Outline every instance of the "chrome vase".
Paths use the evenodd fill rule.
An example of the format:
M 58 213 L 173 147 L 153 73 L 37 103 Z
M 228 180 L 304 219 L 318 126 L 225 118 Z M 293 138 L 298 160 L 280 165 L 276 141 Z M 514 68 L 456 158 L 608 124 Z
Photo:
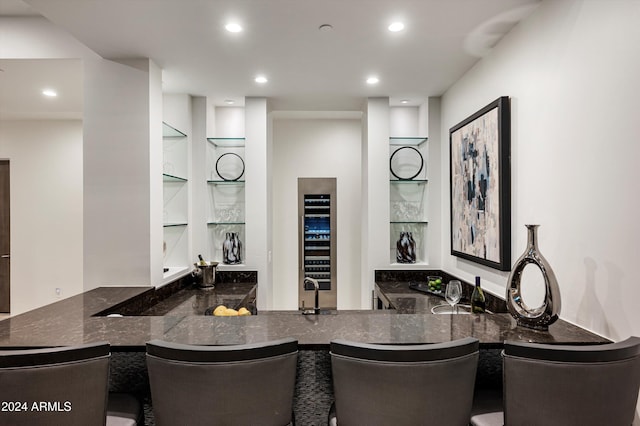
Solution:
M 242 263 L 242 243 L 239 237 L 237 232 L 228 232 L 225 239 L 223 243 L 223 264 L 238 264 Z
M 400 237 L 396 244 L 396 259 L 398 263 L 416 263 L 416 255 L 415 240 L 414 240 L 411 232 L 404 232 L 404 231 L 400 233 Z
M 526 250 L 517 260 L 508 278 L 506 293 L 506 302 L 509 312 L 516 320 L 518 325 L 541 330 L 548 330 L 548 327 L 558 319 L 561 308 L 560 292 L 557 280 L 551 266 L 539 251 L 537 240 L 537 229 L 540 225 L 526 225 L 528 232 L 528 240 Z M 536 308 L 531 308 L 523 301 L 521 291 L 523 270 L 530 265 L 537 267 L 541 272 L 544 280 L 545 296 L 542 305 Z

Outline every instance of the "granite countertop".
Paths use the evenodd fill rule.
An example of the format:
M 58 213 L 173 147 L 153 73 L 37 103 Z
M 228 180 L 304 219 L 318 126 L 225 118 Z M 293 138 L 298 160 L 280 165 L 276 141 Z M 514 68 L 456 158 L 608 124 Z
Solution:
M 378 296 L 386 299 L 397 313 L 406 314 L 432 314 L 431 308 L 441 304 L 447 304 L 444 298 L 419 292 L 409 288 L 409 282 L 399 282 L 384 281 L 376 283 L 376 292 Z
M 0 321 L 0 347 L 37 347 L 70 345 L 100 341 L 110 342 L 113 351 L 144 350 L 145 342 L 154 339 L 196 344 L 234 344 L 258 342 L 289 337 L 297 339 L 302 347 L 327 347 L 330 341 L 337 338 L 363 342 L 386 343 L 434 343 L 472 336 L 478 338 L 484 348 L 500 347 L 504 340 L 514 340 L 549 343 L 604 343 L 608 340 L 563 321 L 557 321 L 546 333 L 517 326 L 509 314 L 461 315 L 435 315 L 427 313 L 400 314 L 394 310 L 380 311 L 338 311 L 328 315 L 304 316 L 297 311 L 261 312 L 257 315 L 244 317 L 216 317 L 199 315 L 200 309 L 214 300 L 207 290 L 192 289 L 193 294 L 176 292 L 178 303 L 162 315 L 141 315 L 118 317 L 95 316 L 107 312 L 114 307 L 125 306 L 131 301 L 142 297 L 153 289 L 137 287 L 101 287 L 26 313 Z M 223 293 L 223 285 L 217 285 L 216 290 Z M 425 308 L 432 302 L 425 300 Z
M 426 289 L 426 281 L 413 280 L 411 281 L 380 281 L 376 282 L 376 293 L 390 303 L 397 312 L 402 314 L 413 313 L 422 313 L 427 314 L 432 313 L 432 308 L 439 305 L 444 305 L 449 306 L 444 297 L 444 294 L 436 295 L 426 293 L 409 288 L 411 283 L 422 284 Z M 486 292 L 487 311 L 494 313 L 506 313 L 508 312 L 505 302 L 501 299 Z M 469 305 L 472 288 L 468 285 L 463 285 L 463 294 L 459 303 L 462 305 Z
M 175 316 L 195 316 L 204 315 L 207 308 L 214 308 L 221 305 L 238 310 L 242 307 L 249 308 L 255 298 L 256 292 L 256 284 L 252 283 L 225 283 L 217 285 L 215 288 L 200 288 L 193 286 L 182 289 L 168 298 L 161 301 L 147 309 L 143 310 L 139 315 L 150 316 L 162 316 L 166 315 Z

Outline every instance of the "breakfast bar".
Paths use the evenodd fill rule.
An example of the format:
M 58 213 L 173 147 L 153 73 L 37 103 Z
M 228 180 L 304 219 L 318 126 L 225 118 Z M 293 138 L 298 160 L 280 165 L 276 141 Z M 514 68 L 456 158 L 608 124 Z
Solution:
M 547 332 L 519 327 L 507 312 L 479 315 L 434 315 L 429 312 L 399 313 L 396 309 L 331 311 L 326 314 L 305 316 L 296 311 L 261 311 L 256 315 L 244 317 L 214 317 L 205 315 L 206 300 L 233 300 L 229 298 L 214 299 L 215 293 L 232 292 L 243 286 L 248 294 L 255 291 L 255 285 L 230 284 L 222 283 L 214 290 L 188 289 L 171 297 L 185 298 L 178 307 L 161 315 L 153 315 L 153 308 L 136 314 L 113 317 L 111 311 L 117 314 L 118 308 L 132 303 L 154 290 L 140 287 L 101 287 L 5 320 L 0 323 L 0 348 L 61 346 L 103 341 L 110 342 L 113 351 L 141 351 L 149 340 L 158 339 L 191 344 L 239 344 L 291 337 L 297 339 L 301 348 L 327 347 L 330 341 L 337 338 L 364 342 L 410 344 L 448 341 L 470 336 L 478 338 L 483 348 L 499 348 L 504 340 L 516 340 L 544 343 L 562 343 L 579 344 L 604 343 L 608 340 L 561 320 L 552 325 Z M 409 295 L 428 307 L 445 301 L 436 297 L 417 293 L 411 294 L 407 284 L 405 296 Z M 199 302 L 201 313 L 192 312 Z M 235 300 L 245 300 L 244 294 Z
M 186 279 L 172 289 L 158 290 L 140 287 L 101 287 L 8 319 L 0 322 L 0 348 L 30 348 L 71 345 L 102 341 L 110 342 L 112 352 L 110 390 L 133 392 L 145 401 L 146 424 L 153 424 L 145 359 L 145 346 L 148 341 L 158 339 L 172 342 L 205 345 L 227 345 L 262 342 L 290 337 L 298 340 L 299 348 L 294 411 L 298 424 L 316 424 L 324 422 L 333 398 L 329 344 L 334 338 L 360 342 L 394 344 L 438 343 L 471 336 L 479 339 L 481 351 L 476 382 L 478 386 L 500 386 L 501 376 L 500 350 L 505 340 L 548 343 L 599 344 L 609 341 L 561 319 L 544 332 L 517 326 L 509 314 L 502 312 L 470 315 L 438 315 L 430 313 L 432 307 L 445 302 L 442 298 L 410 290 L 408 281 L 378 281 L 375 287 L 377 295 L 387 301 L 389 309 L 363 310 L 330 310 L 318 315 L 303 315 L 298 311 L 260 311 L 251 316 L 223 317 L 211 316 L 209 308 L 222 304 L 235 308 L 254 306 L 257 283 L 249 280 L 218 283 L 214 289 L 201 289 Z

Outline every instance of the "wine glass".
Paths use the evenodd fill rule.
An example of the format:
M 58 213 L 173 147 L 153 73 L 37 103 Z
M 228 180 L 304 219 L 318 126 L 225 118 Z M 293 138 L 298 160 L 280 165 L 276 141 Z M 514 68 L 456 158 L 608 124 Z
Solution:
M 462 289 L 461 282 L 457 280 L 451 280 L 447 285 L 445 291 L 445 298 L 447 302 L 451 305 L 452 309 L 452 313 L 454 313 L 454 305 L 456 308 L 456 314 L 457 312 L 457 308 L 456 304 L 461 300 L 462 294 Z

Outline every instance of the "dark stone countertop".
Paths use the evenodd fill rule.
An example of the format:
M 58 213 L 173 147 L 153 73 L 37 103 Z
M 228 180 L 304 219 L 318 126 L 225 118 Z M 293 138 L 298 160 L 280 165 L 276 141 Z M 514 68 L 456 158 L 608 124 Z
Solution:
M 363 342 L 388 343 L 434 343 L 472 336 L 478 338 L 484 348 L 500 347 L 505 339 L 535 342 L 580 344 L 589 343 L 604 343 L 608 340 L 563 321 L 557 321 L 546 333 L 517 326 L 509 314 L 461 315 L 435 315 L 427 313 L 399 314 L 393 310 L 381 311 L 339 311 L 329 315 L 305 316 L 296 311 L 272 311 L 244 317 L 217 317 L 195 314 L 212 300 L 208 290 L 191 289 L 195 294 L 177 292 L 179 302 L 162 316 L 150 315 L 125 316 L 118 318 L 93 315 L 108 312 L 113 306 L 122 306 L 154 289 L 135 287 L 103 287 L 0 321 L 0 347 L 37 347 L 70 345 L 100 341 L 108 341 L 115 351 L 143 351 L 146 342 L 153 339 L 196 344 L 232 344 L 249 343 L 289 337 L 297 339 L 302 347 L 327 347 L 330 341 L 337 338 Z M 218 284 L 215 290 L 224 294 L 224 285 Z M 433 296 L 414 296 L 428 299 Z
M 439 305 L 444 305 L 449 306 L 444 298 L 444 294 L 436 295 L 422 292 L 410 288 L 410 283 L 421 283 L 426 289 L 426 281 L 384 281 L 380 282 L 376 282 L 376 294 L 389 302 L 398 313 L 407 314 L 422 313 L 427 314 L 432 313 L 432 308 Z M 487 310 L 492 313 L 508 313 L 506 305 L 504 301 L 492 296 L 492 300 L 487 300 Z M 459 303 L 468 307 L 470 302 L 470 291 L 465 291 L 463 286 L 463 296 Z
M 142 311 L 139 315 L 150 316 L 163 316 L 167 315 L 174 316 L 197 316 L 204 315 L 207 308 L 214 308 L 221 305 L 238 310 L 242 307 L 249 308 L 256 296 L 256 284 L 252 283 L 225 283 L 218 284 L 213 288 L 200 288 L 193 286 L 181 289 L 170 297 L 163 300 L 151 307 Z
M 452 280 L 459 280 L 462 284 L 462 293 L 461 304 L 468 304 L 474 289 L 474 285 L 444 271 L 438 270 L 375 270 L 375 276 L 376 290 L 382 293 L 384 298 L 388 300 L 401 313 L 430 313 L 433 306 L 437 305 L 439 300 L 444 303 L 444 295 L 436 296 L 428 295 L 428 298 L 424 298 L 425 294 L 409 288 L 410 283 L 422 284 L 426 288 L 428 275 L 441 276 L 443 283 L 447 283 Z M 486 305 L 487 310 L 494 313 L 508 313 L 507 306 L 503 299 L 485 291 Z

